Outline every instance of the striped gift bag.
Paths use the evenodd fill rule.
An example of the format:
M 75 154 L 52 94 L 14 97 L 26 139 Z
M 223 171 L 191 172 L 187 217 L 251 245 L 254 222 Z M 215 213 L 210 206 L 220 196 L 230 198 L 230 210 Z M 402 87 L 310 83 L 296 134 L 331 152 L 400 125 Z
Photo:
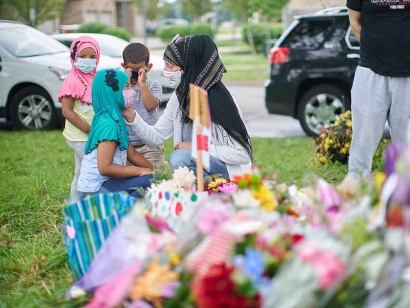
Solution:
M 118 192 L 114 193 L 108 193 L 91 195 L 82 200 L 63 208 L 63 224 L 62 228 L 64 237 L 64 243 L 68 256 L 68 262 L 73 274 L 75 280 L 79 280 L 87 271 L 92 261 L 100 248 L 111 232 L 117 225 L 123 216 L 129 212 L 135 203 L 136 199 L 124 193 Z

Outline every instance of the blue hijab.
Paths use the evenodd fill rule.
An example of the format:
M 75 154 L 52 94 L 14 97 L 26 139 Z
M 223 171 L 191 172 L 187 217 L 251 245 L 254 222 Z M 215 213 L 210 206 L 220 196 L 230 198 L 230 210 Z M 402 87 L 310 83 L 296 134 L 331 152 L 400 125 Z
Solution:
M 125 107 L 125 103 L 123 94 L 123 90 L 130 78 L 124 72 L 112 69 L 98 71 L 94 78 L 92 86 L 92 105 L 95 113 L 88 138 L 85 148 L 85 154 L 88 154 L 98 147 L 98 144 L 103 141 L 116 141 L 121 150 L 127 150 L 128 146 L 128 134 L 125 122 L 121 112 Z

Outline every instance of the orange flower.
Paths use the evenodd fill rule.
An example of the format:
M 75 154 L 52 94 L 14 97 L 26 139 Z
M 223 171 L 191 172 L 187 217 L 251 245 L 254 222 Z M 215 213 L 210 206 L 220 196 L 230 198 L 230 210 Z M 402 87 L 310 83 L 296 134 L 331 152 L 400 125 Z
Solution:
M 168 264 L 163 265 L 159 264 L 158 260 L 154 259 L 148 267 L 147 271 L 142 275 L 138 276 L 135 280 L 134 286 L 132 288 L 130 293 L 130 297 L 134 300 L 142 300 L 144 299 L 150 302 L 157 308 L 163 308 L 162 299 L 164 290 L 168 284 L 175 282 L 179 279 L 179 275 L 171 270 Z

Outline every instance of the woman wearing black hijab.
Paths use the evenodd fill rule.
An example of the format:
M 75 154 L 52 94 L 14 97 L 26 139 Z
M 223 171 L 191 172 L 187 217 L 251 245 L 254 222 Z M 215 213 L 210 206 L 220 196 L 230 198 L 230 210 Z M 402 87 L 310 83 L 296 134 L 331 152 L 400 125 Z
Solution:
M 185 165 L 196 172 L 196 162 L 191 156 L 192 122 L 189 116 L 189 105 L 190 101 L 189 88 L 190 83 L 197 85 L 207 91 L 212 125 L 211 125 L 210 168 L 209 172 L 204 171 L 205 176 L 218 174 L 226 178 L 231 178 L 235 175 L 250 172 L 252 157 L 252 144 L 242 119 L 240 111 L 231 94 L 221 80 L 226 70 L 219 57 L 217 47 L 210 37 L 206 35 L 197 35 L 184 37 L 177 36 L 167 47 L 164 53 L 164 76 L 168 78 L 170 85 L 176 88 L 163 114 L 154 126 L 147 125 L 138 114 L 130 109 L 123 112 L 128 124 L 138 137 L 145 142 L 148 146 L 155 147 L 162 144 L 173 135 L 174 139 L 174 151 L 170 155 L 168 160 L 172 170 Z

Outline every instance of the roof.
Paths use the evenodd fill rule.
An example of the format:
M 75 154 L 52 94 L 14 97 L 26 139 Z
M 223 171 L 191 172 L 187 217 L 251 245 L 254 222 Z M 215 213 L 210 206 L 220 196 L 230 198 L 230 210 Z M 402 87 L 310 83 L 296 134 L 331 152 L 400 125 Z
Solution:
M 348 9 L 345 7 L 334 7 L 332 8 L 328 8 L 324 9 L 312 14 L 308 14 L 296 16 L 294 17 L 295 19 L 306 18 L 317 18 L 333 16 L 347 16 L 348 14 Z
M 23 26 L 27 26 L 21 23 L 16 21 L 6 20 L 0 19 L 0 29 L 13 28 Z

